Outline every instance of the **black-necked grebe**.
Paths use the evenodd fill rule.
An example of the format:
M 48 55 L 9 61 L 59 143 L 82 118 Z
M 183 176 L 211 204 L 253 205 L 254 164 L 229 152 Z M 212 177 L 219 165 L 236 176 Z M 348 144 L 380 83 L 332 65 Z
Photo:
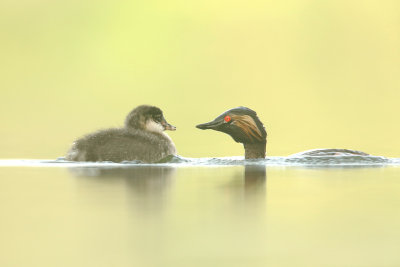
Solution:
M 125 119 L 125 127 L 101 130 L 87 135 L 82 138 L 75 141 L 66 156 L 66 159 L 72 161 L 110 161 L 114 162 L 131 161 L 137 160 L 145 162 L 156 162 L 170 155 L 176 155 L 176 150 L 175 145 L 169 136 L 163 130 L 174 130 L 177 128 L 167 123 L 161 110 L 157 107 L 145 105 L 141 105 L 132 110 Z
M 210 122 L 195 126 L 200 129 L 210 129 L 226 133 L 232 137 L 235 141 L 244 145 L 245 153 L 245 159 L 250 159 L 265 158 L 267 135 L 264 126 L 258 117 L 255 111 L 245 107 L 238 107 L 226 111 Z M 366 153 L 359 151 L 344 149 L 316 149 L 295 154 L 295 156 L 320 156 L 343 155 L 353 155 L 366 156 Z

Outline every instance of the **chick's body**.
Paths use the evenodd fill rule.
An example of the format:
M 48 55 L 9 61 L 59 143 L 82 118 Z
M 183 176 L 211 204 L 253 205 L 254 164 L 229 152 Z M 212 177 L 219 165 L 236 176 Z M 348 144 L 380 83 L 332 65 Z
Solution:
M 167 123 L 164 118 L 160 109 L 150 106 L 139 106 L 130 113 L 125 122 L 125 127 L 121 128 L 114 128 L 102 130 L 89 134 L 74 142 L 65 159 L 72 161 L 110 161 L 114 162 L 131 161 L 137 160 L 145 162 L 156 162 L 164 158 L 169 155 L 176 155 L 176 149 L 174 144 L 169 136 L 162 131 L 166 129 L 175 131 L 175 127 Z

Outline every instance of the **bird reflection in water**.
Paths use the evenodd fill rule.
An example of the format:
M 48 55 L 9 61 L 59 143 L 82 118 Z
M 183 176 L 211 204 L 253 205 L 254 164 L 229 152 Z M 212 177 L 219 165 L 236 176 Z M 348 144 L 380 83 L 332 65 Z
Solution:
M 264 203 L 266 198 L 267 182 L 267 173 L 266 166 L 262 165 L 245 165 L 240 167 L 234 167 L 236 171 L 233 174 L 230 180 L 225 185 L 221 187 L 224 193 L 228 193 L 231 199 L 236 203 L 236 208 L 239 203 L 244 205 L 248 208 L 253 209 L 253 205 L 259 205 L 256 203 Z
M 82 184 L 81 188 L 87 192 L 92 193 L 97 187 L 104 192 L 110 193 L 115 192 L 116 185 L 119 186 L 118 194 L 125 193 L 130 201 L 130 203 L 140 209 L 147 210 L 154 210 L 165 207 L 168 201 L 170 188 L 174 184 L 176 175 L 176 168 L 169 166 L 128 166 L 130 167 L 98 168 L 91 167 L 73 168 L 69 169 L 75 176 L 79 177 L 78 181 Z M 236 201 L 243 201 L 243 197 L 248 200 L 251 200 L 249 204 L 254 201 L 258 202 L 266 197 L 266 185 L 267 177 L 265 165 L 244 165 L 240 172 L 236 172 L 228 184 L 224 186 L 224 190 L 228 190 Z M 198 171 L 196 167 L 193 169 L 181 169 L 181 175 L 189 176 L 198 175 Z M 199 180 L 199 190 L 202 190 L 203 183 Z M 210 174 L 213 175 L 215 169 L 212 168 Z M 181 184 L 185 184 L 185 180 L 180 180 Z M 219 180 L 216 177 L 216 186 Z M 89 183 L 90 187 L 86 187 Z
M 163 166 L 130 166 L 128 167 L 117 167 L 107 168 L 91 167 L 73 168 L 69 169 L 72 174 L 80 178 L 78 181 L 85 184 L 90 183 L 90 188 L 96 186 L 101 187 L 103 191 L 104 189 L 103 185 L 106 184 L 109 189 L 113 188 L 112 185 L 123 185 L 122 189 L 127 195 L 128 200 L 136 207 L 145 210 L 152 210 L 161 208 L 166 200 L 168 190 L 173 182 L 175 175 L 175 168 Z
M 263 205 L 265 204 L 267 188 L 267 177 L 266 166 L 254 165 L 244 165 L 244 196 L 247 201 L 249 205 Z
M 90 180 L 103 183 L 116 183 L 122 181 L 127 184 L 132 191 L 141 194 L 162 194 L 165 189 L 171 185 L 173 178 L 176 174 L 176 168 L 169 166 L 136 166 L 132 167 L 106 167 L 93 167 L 71 168 L 68 170 L 77 177 L 98 178 Z M 246 191 L 250 192 L 255 191 L 260 192 L 265 191 L 266 185 L 266 165 L 244 165 L 244 172 L 241 174 L 243 181 L 242 185 Z
M 267 174 L 266 176 L 266 166 L 262 165 L 247 165 L 245 166 L 244 175 L 245 189 L 248 190 L 260 190 L 264 189 L 265 190 Z

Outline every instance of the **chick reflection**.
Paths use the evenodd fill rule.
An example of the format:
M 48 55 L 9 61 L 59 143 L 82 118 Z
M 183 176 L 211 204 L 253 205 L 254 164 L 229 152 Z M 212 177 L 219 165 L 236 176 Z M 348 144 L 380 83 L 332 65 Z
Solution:
M 151 210 L 158 209 L 164 205 L 166 192 L 172 183 L 175 172 L 175 168 L 162 166 L 135 166 L 133 167 L 99 168 L 73 168 L 69 169 L 71 173 L 80 178 L 78 181 L 86 184 L 89 182 L 93 185 L 95 182 L 95 186 L 102 187 L 106 184 L 108 190 L 112 191 L 112 185 L 119 185 L 122 183 L 123 186 L 121 190 L 127 191 L 127 198 L 132 205 L 145 210 Z

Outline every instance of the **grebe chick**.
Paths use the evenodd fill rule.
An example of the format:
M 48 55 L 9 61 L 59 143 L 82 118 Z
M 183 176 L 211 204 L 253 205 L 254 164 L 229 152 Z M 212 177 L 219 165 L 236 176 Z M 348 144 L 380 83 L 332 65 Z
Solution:
M 252 159 L 265 158 L 266 145 L 267 141 L 267 134 L 263 124 L 259 119 L 255 111 L 245 107 L 237 107 L 224 112 L 212 121 L 207 123 L 197 125 L 196 127 L 200 129 L 210 129 L 226 133 L 232 137 L 237 142 L 243 144 L 245 151 L 245 159 Z M 350 155 L 367 156 L 368 154 L 363 152 L 345 149 L 316 149 L 295 154 L 292 156 L 320 156 L 343 155 Z
M 176 149 L 174 144 L 170 137 L 162 131 L 167 130 L 176 130 L 176 128 L 168 123 L 165 119 L 162 112 L 158 107 L 146 105 L 141 105 L 132 110 L 127 116 L 125 122 L 125 126 L 121 128 L 112 128 L 98 131 L 87 135 L 75 141 L 69 151 L 67 152 L 66 159 L 72 161 L 107 161 L 118 162 L 139 160 L 147 163 L 156 162 L 170 155 L 176 155 Z

